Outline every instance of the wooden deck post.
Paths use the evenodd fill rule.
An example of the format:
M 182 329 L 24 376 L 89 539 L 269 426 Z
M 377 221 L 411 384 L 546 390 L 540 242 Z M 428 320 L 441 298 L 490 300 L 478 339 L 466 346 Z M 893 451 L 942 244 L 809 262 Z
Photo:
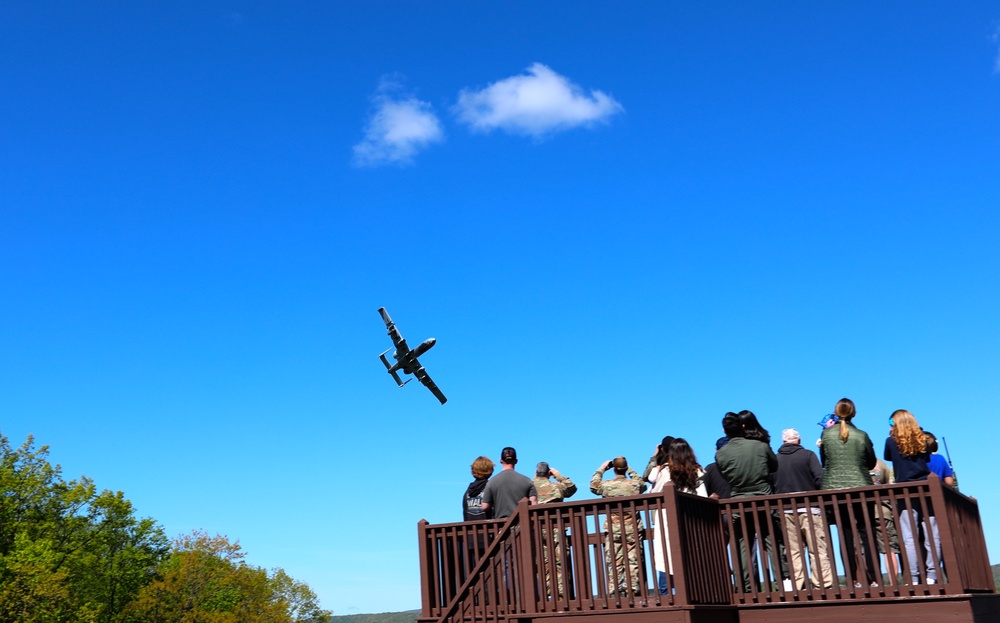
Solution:
M 517 541 L 517 557 L 515 590 L 515 604 L 512 604 L 512 609 L 519 613 L 536 613 L 534 590 L 535 579 L 533 571 L 534 563 L 532 552 L 532 539 L 533 527 L 530 522 L 528 509 L 529 503 L 526 497 L 519 502 L 516 512 L 518 525 L 514 526 L 514 534 Z
M 418 529 L 419 557 L 421 568 L 421 582 L 422 616 L 426 618 L 430 616 L 431 598 L 431 583 L 430 572 L 427 548 L 428 548 L 428 541 L 427 528 L 429 524 L 426 520 L 422 519 L 418 523 Z

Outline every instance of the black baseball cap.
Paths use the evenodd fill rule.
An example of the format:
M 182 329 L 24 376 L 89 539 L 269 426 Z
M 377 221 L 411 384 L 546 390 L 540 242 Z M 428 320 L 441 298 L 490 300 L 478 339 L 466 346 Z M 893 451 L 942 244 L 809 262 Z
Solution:
M 501 462 L 507 464 L 512 465 L 517 463 L 517 459 L 516 450 L 512 447 L 504 447 L 501 453 Z

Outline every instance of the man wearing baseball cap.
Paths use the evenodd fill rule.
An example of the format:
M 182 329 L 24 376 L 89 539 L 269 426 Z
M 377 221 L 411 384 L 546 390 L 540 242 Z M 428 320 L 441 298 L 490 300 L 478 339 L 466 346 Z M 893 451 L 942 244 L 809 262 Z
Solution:
M 606 532 L 605 550 L 608 567 L 608 587 L 609 595 L 614 595 L 616 591 L 621 595 L 626 596 L 630 586 L 632 594 L 638 594 L 640 580 L 639 543 L 643 530 L 641 517 L 628 512 L 611 511 L 603 527 Z M 612 460 L 606 461 L 595 471 L 590 482 L 591 492 L 604 498 L 642 494 L 646 489 L 646 482 L 629 466 L 625 457 L 619 456 Z M 603 481 L 603 474 L 613 468 L 615 476 L 612 480 Z
M 547 462 L 543 461 L 537 464 L 535 477 L 532 481 L 536 490 L 539 504 L 554 503 L 562 502 L 576 493 L 577 487 L 569 477 L 563 476 L 556 468 L 551 468 Z M 564 536 L 559 528 L 551 528 L 551 541 L 554 546 L 555 556 L 554 562 L 557 578 L 558 595 L 561 599 L 565 595 L 562 565 L 564 554 L 562 544 Z M 544 535 L 542 541 L 542 548 L 545 573 L 545 583 L 547 594 L 551 596 L 552 581 L 549 562 L 549 549 L 548 536 Z
M 528 498 L 530 504 L 537 504 L 537 493 L 534 485 L 529 478 L 516 472 L 515 467 L 517 460 L 516 450 L 512 447 L 504 447 L 501 453 L 500 460 L 502 469 L 500 473 L 491 478 L 483 491 L 482 506 L 484 510 L 492 509 L 494 520 L 508 517 L 513 513 L 521 499 Z

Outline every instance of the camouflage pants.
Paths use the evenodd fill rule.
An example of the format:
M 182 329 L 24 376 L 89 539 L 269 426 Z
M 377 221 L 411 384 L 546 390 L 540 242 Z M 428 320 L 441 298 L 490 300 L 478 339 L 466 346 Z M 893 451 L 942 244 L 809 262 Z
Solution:
M 879 554 L 885 554 L 885 545 L 884 541 L 887 537 L 891 553 L 899 554 L 899 541 L 895 521 L 893 515 L 891 503 L 887 501 L 883 501 L 881 505 L 877 506 L 875 514 L 876 520 L 874 523 L 876 544 Z
M 605 544 L 605 554 L 608 570 L 608 595 L 613 595 L 616 591 L 622 594 L 627 594 L 630 586 L 632 594 L 639 594 L 640 588 L 641 569 L 638 532 L 642 530 L 641 520 L 627 516 L 613 516 L 610 522 L 605 522 L 605 529 L 607 533 Z
M 552 596 L 552 571 L 554 566 L 559 598 L 564 597 L 565 593 L 562 563 L 564 556 L 562 543 L 564 536 L 558 528 L 551 529 L 551 541 L 547 538 L 543 538 L 542 547 L 542 552 L 544 568 L 544 584 L 547 598 Z M 554 551 L 554 559 L 550 560 L 549 555 L 550 545 Z

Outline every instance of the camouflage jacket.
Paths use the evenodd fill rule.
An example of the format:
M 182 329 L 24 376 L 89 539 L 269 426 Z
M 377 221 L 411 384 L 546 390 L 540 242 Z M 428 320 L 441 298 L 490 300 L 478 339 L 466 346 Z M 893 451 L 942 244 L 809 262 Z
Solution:
M 577 487 L 570 478 L 564 476 L 559 478 L 555 482 L 549 479 L 536 476 L 533 480 L 537 494 L 537 500 L 539 504 L 554 502 L 560 502 L 574 495 L 577 491 Z
M 641 478 L 630 466 L 627 470 L 627 477 L 623 475 L 616 475 L 613 479 L 605 481 L 603 480 L 604 469 L 597 469 L 591 479 L 590 484 L 590 488 L 593 493 L 605 497 L 611 497 L 635 495 L 645 492 L 647 485 Z

